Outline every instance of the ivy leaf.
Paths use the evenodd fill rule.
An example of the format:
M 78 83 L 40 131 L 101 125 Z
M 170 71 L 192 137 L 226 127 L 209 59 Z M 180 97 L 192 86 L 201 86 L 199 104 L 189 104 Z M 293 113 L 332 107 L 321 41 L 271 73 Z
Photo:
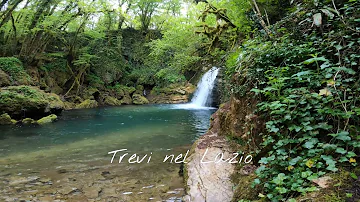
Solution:
M 327 162 L 325 163 L 329 166 L 325 169 L 335 172 L 339 170 L 335 167 L 336 161 L 334 161 L 332 156 L 322 155 L 321 154 L 321 158 Z
M 311 139 L 304 144 L 303 146 L 308 149 L 310 149 L 314 148 L 314 146 L 320 141 L 316 138 L 313 138 Z
M 339 160 L 340 163 L 347 162 L 349 161 L 348 158 L 344 157 L 341 157 Z
M 303 63 L 307 65 L 310 64 L 311 64 L 318 61 L 328 62 L 330 60 L 325 59 L 327 58 L 321 57 L 313 57 L 315 58 L 311 58 L 303 62 Z
M 337 148 L 335 152 L 340 154 L 344 154 L 348 152 L 344 149 L 342 148 Z
M 273 183 L 275 183 L 277 185 L 281 185 L 285 182 L 282 182 L 287 178 L 284 173 L 279 173 L 275 179 L 274 178 Z
M 349 153 L 345 156 L 349 158 L 357 156 L 354 152 L 350 151 L 351 152 L 347 152 Z
M 296 163 L 302 159 L 303 158 L 299 156 L 290 160 L 289 165 L 294 166 Z
M 345 131 L 341 131 L 343 132 L 338 133 L 336 139 L 344 141 L 344 142 L 352 140 L 351 139 L 350 135 L 349 137 L 349 132 Z
M 288 190 L 286 188 L 282 187 L 276 187 L 276 190 L 278 190 L 280 194 L 284 194 L 288 192 Z
M 330 165 L 325 169 L 335 172 L 339 171 L 338 170 L 335 166 L 335 164 L 332 164 Z

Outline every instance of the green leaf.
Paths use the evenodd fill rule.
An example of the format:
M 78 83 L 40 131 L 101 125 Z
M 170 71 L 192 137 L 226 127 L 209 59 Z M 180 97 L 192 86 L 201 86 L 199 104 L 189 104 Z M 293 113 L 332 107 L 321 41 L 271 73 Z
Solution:
M 275 179 L 273 179 L 273 183 L 277 184 L 275 185 L 281 185 L 285 183 L 283 181 L 287 178 L 284 173 L 279 173 Z
M 350 177 L 351 177 L 356 180 L 358 180 L 358 176 L 354 173 L 350 173 Z
M 352 140 L 351 139 L 350 135 L 349 137 L 349 132 L 345 131 L 341 131 L 343 132 L 338 133 L 336 137 L 336 139 L 344 141 L 344 142 Z
M 304 144 L 303 147 L 308 148 L 306 149 L 311 149 L 315 147 L 315 145 L 320 141 L 316 138 L 313 138 L 311 139 Z
M 344 154 L 348 152 L 344 149 L 342 148 L 337 148 L 335 152 L 337 153 Z
M 315 58 L 311 58 L 303 62 L 304 64 L 309 65 L 307 64 L 312 64 L 312 63 L 320 61 L 327 62 L 329 61 L 325 58 L 323 57 L 313 57 Z
M 349 153 L 345 156 L 349 158 L 357 156 L 354 152 L 350 151 L 351 152 L 347 152 Z

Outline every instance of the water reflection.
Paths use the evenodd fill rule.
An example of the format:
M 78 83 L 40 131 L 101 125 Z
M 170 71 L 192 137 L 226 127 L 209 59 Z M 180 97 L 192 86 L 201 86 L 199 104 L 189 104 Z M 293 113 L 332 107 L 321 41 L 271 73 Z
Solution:
M 162 148 L 165 144 L 168 148 L 189 144 L 196 140 L 199 136 L 205 133 L 209 125 L 209 121 L 211 114 L 216 110 L 210 109 L 196 109 L 190 110 L 178 109 L 174 109 L 173 105 L 156 105 L 154 106 L 131 106 L 68 111 L 64 112 L 59 121 L 55 123 L 41 127 L 34 127 L 30 126 L 5 128 L 2 133 L 0 143 L 0 150 L 5 151 L 0 154 L 0 156 L 4 157 L 13 153 L 26 152 L 34 152 L 40 149 L 49 149 L 58 146 L 89 140 L 100 140 L 100 143 L 112 140 L 111 144 L 133 147 L 140 144 L 152 144 L 146 147 L 158 148 Z M 98 145 L 99 143 L 90 143 Z M 107 144 L 102 147 L 107 147 Z

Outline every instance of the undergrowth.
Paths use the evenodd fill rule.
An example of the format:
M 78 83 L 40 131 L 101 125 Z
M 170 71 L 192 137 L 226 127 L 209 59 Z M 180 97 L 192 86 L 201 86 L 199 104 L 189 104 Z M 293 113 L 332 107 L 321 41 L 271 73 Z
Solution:
M 336 4 L 332 1 L 316 1 L 306 4 L 298 5 L 296 10 L 297 14 L 280 22 L 281 26 L 274 26 L 274 35 L 268 38 L 259 36 L 246 42 L 234 53 L 227 59 L 227 75 L 233 79 L 230 88 L 233 95 L 241 97 L 251 90 L 260 100 L 257 112 L 266 122 L 266 131 L 261 134 L 262 142 L 260 148 L 252 148 L 259 154 L 266 154 L 259 162 L 259 167 L 256 172 L 258 178 L 254 181 L 253 186 L 262 186 L 263 192 L 258 195 L 272 201 L 296 201 L 295 197 L 318 190 L 312 180 L 338 171 L 340 167 L 357 166 L 359 159 L 360 137 L 360 101 L 359 67 L 360 57 L 360 18 L 359 13 L 360 5 L 358 1 L 351 0 Z M 320 15 L 322 16 L 321 24 L 312 24 L 314 19 Z M 298 22 L 295 28 L 286 26 L 294 26 L 293 22 Z

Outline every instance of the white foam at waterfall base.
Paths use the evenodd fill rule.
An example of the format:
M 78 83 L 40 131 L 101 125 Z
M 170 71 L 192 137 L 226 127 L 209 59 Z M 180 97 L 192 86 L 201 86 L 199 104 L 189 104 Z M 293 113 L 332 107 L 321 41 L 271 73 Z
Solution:
M 210 109 L 214 108 L 210 106 L 211 102 L 211 94 L 215 84 L 216 78 L 219 72 L 219 68 L 215 67 L 214 67 L 204 74 L 202 78 L 198 84 L 197 89 L 191 102 L 187 104 L 183 104 L 175 105 L 174 108 L 183 109 Z

